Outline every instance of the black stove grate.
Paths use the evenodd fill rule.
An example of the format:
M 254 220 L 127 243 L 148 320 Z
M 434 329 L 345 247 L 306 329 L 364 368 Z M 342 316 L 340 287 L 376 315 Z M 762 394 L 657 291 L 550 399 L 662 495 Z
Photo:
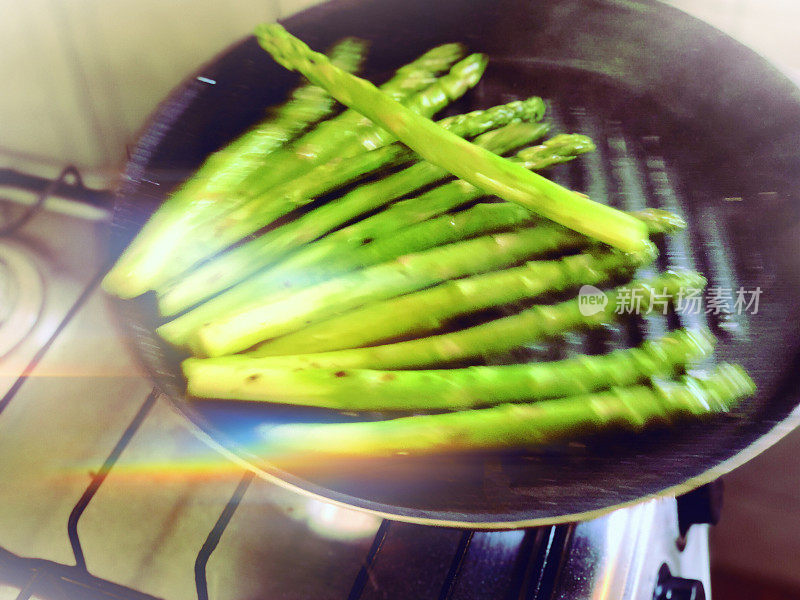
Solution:
M 69 165 L 64 167 L 55 179 L 51 179 L 22 172 L 14 169 L 0 168 L 0 186 L 24 190 L 36 194 L 36 198 L 33 203 L 25 208 L 8 222 L 0 221 L 0 236 L 12 235 L 28 223 L 44 206 L 47 199 L 52 196 L 56 196 L 102 208 L 109 208 L 113 198 L 111 191 L 95 189 L 85 186 L 82 176 L 76 167 Z M 0 203 L 4 198 L 0 197 Z
M 420 587 L 441 600 L 483 600 L 487 598 L 514 600 L 544 600 L 550 598 L 559 574 L 559 569 L 568 550 L 572 526 L 564 525 L 509 532 L 462 531 L 455 540 L 453 530 L 383 520 L 345 600 L 365 600 L 369 598 L 420 598 Z M 95 577 L 88 571 L 77 529 L 81 516 L 158 399 L 158 392 L 154 389 L 141 406 L 100 469 L 94 476 L 70 514 L 67 529 L 76 564 L 71 566 L 34 558 L 23 558 L 0 548 L 0 582 L 20 588 L 19 600 L 35 597 L 42 600 L 157 600 L 153 596 Z M 254 477 L 253 473 L 246 472 L 199 551 L 195 563 L 195 581 L 198 600 L 210 600 L 206 577 L 206 565 Z M 445 573 L 435 561 L 410 572 L 405 569 L 398 552 L 408 552 L 405 544 L 411 537 L 423 543 L 441 557 L 451 556 Z M 510 551 L 503 551 L 502 537 L 519 535 L 523 540 Z M 383 588 L 380 573 L 387 573 L 387 568 L 401 577 L 392 577 L 390 588 Z M 397 539 L 389 536 L 395 529 L 406 531 Z

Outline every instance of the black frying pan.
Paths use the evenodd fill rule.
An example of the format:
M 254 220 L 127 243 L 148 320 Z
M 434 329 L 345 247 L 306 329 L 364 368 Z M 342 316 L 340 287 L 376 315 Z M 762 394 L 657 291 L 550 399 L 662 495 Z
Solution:
M 350 34 L 372 41 L 366 75 L 376 80 L 436 43 L 460 41 L 491 56 L 491 64 L 481 84 L 451 111 L 459 112 L 533 94 L 546 96 L 557 129 L 586 132 L 598 142 L 599 152 L 552 171 L 553 178 L 624 208 L 659 206 L 682 213 L 691 224 L 689 232 L 663 241 L 660 267 L 697 267 L 709 277 L 711 287 L 762 289 L 758 315 L 691 317 L 688 326 L 708 322 L 721 339 L 718 357 L 742 363 L 756 380 L 760 391 L 733 415 L 635 435 L 602 435 L 564 446 L 522 453 L 413 459 L 400 457 L 379 463 L 294 467 L 290 473 L 251 454 L 260 425 L 303 420 L 345 420 L 349 417 L 319 410 L 186 401 L 176 355 L 152 334 L 157 318 L 151 298 L 118 303 L 124 327 L 139 357 L 160 388 L 191 421 L 198 433 L 262 475 L 307 493 L 404 520 L 476 527 L 507 527 L 577 519 L 650 496 L 688 490 L 733 468 L 786 433 L 796 420 L 800 310 L 800 92 L 760 57 L 707 25 L 654 1 L 341 0 L 325 4 L 288 19 L 285 26 L 318 50 Z M 280 102 L 298 79 L 274 63 L 251 38 L 232 47 L 203 68 L 177 88 L 151 119 L 129 161 L 115 212 L 113 251 L 119 253 L 165 195 L 212 151 L 233 138 L 262 115 L 265 107 Z M 680 325 L 674 316 L 662 321 L 631 322 L 586 337 L 568 336 L 548 348 L 547 359 L 573 349 L 599 351 Z M 534 348 L 525 358 L 542 358 Z

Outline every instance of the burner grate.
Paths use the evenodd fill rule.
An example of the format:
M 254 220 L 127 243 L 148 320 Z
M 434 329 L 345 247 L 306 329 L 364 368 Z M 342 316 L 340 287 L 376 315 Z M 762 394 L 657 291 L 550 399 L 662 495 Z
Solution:
M 408 598 L 422 580 L 424 590 L 439 589 L 439 600 L 473 600 L 492 598 L 543 600 L 551 596 L 565 554 L 568 550 L 571 526 L 564 525 L 520 531 L 480 532 L 464 531 L 456 538 L 452 530 L 400 523 L 383 520 L 345 600 L 366 600 L 370 598 Z M 75 560 L 74 566 L 33 558 L 23 558 L 0 548 L 0 582 L 21 589 L 17 600 L 32 598 L 43 600 L 159 600 L 154 596 L 95 577 L 88 571 L 78 531 L 78 525 L 81 517 L 132 438 L 142 425 L 160 395 L 154 389 L 143 403 L 102 466 L 94 476 L 70 514 L 67 529 Z M 195 581 L 198 600 L 210 600 L 206 577 L 206 565 L 254 478 L 254 474 L 248 471 L 242 477 L 238 485 L 198 553 L 195 563 Z M 409 572 L 398 559 L 410 550 L 406 544 L 412 538 L 423 541 L 425 546 L 432 546 L 443 556 L 451 555 L 449 568 L 443 574 L 435 563 Z M 403 576 L 392 578 L 391 587 L 384 587 L 381 579 L 388 569 Z M 405 540 L 390 535 L 395 529 L 406 530 Z
M 243 476 L 240 482 L 202 547 L 195 562 L 195 582 L 198 600 L 209 600 L 206 573 L 207 564 L 212 554 L 216 548 L 224 531 L 229 523 L 251 483 L 254 477 L 253 473 L 248 471 Z

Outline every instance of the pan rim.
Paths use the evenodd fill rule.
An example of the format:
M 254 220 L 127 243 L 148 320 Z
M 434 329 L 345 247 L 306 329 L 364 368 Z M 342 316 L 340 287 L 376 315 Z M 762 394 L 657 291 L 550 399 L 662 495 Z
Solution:
M 782 439 L 800 425 L 800 405 L 796 406 L 785 419 L 777 423 L 767 432 L 734 455 L 711 468 L 683 482 L 631 500 L 596 509 L 548 517 L 495 521 L 477 521 L 452 519 L 430 516 L 416 516 L 393 510 L 399 508 L 383 503 L 371 501 L 319 486 L 290 474 L 282 476 L 260 467 L 258 461 L 250 460 L 212 436 L 194 419 L 199 416 L 191 408 L 180 406 L 188 402 L 184 399 L 177 399 L 156 384 L 159 394 L 167 400 L 171 409 L 187 420 L 191 433 L 203 442 L 259 478 L 312 499 L 333 504 L 338 507 L 353 510 L 387 519 L 413 524 L 454 528 L 470 528 L 478 530 L 509 530 L 562 524 L 596 519 L 612 512 L 659 498 L 680 496 L 725 475 L 759 455 Z M 411 509 L 415 512 L 424 512 L 433 514 L 444 511 L 427 511 Z M 310 487 L 303 487 L 299 482 L 306 483 Z M 313 487 L 326 492 L 315 491 Z

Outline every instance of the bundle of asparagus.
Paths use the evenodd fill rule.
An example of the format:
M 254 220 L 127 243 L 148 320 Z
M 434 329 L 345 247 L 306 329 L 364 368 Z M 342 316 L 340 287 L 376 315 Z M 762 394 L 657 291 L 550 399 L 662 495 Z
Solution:
M 706 375 L 684 373 L 711 355 L 715 341 L 708 330 L 677 330 L 633 348 L 551 362 L 489 366 L 485 363 L 569 331 L 600 327 L 619 319 L 625 294 L 635 294 L 645 308 L 706 285 L 700 273 L 679 271 L 631 281 L 639 267 L 651 265 L 657 255 L 650 236 L 665 235 L 687 225 L 675 215 L 655 209 L 625 213 L 562 187 L 535 172 L 595 150 L 591 140 L 579 134 L 559 134 L 546 140 L 545 102 L 535 97 L 435 121 L 429 119 L 480 81 L 487 59 L 452 43 L 435 48 L 401 69 L 379 88 L 350 74 L 363 58 L 363 43 L 348 39 L 333 47 L 329 57 L 315 53 L 276 24 L 257 28 L 258 41 L 280 63 L 309 79 L 266 121 L 214 155 L 162 206 L 105 279 L 106 290 L 125 298 L 155 290 L 165 322 L 157 331 L 166 340 L 195 354 L 183 363 L 189 394 L 196 398 L 302 405 L 345 411 L 434 411 L 376 422 L 280 427 L 265 433 L 265 451 L 364 456 L 506 448 L 547 443 L 609 426 L 639 429 L 646 424 L 725 411 L 753 391 L 753 383 L 740 367 L 723 364 Z M 564 293 L 584 285 L 607 286 L 605 305 L 590 312 Z M 347 107 L 334 116 L 334 97 Z

